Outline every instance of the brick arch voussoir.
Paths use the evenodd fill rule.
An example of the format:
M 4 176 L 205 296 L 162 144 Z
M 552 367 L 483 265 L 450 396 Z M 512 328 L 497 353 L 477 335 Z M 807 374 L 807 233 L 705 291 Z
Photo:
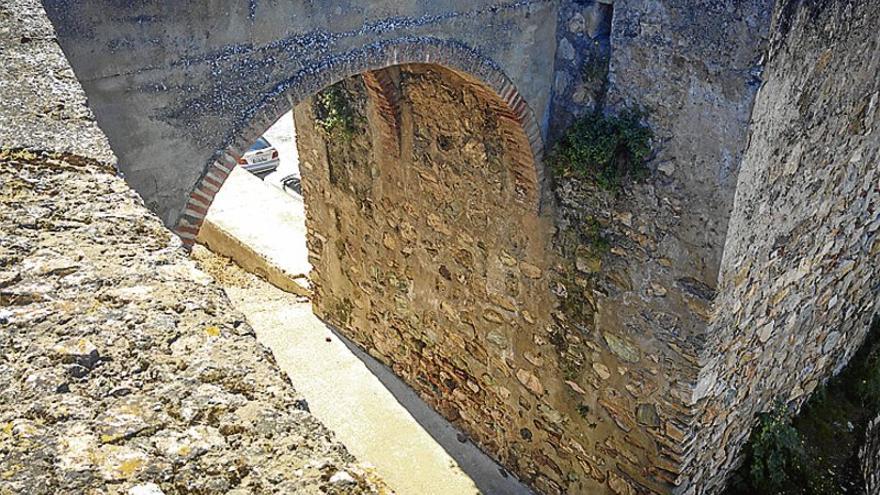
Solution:
M 456 42 L 431 38 L 406 38 L 376 43 L 344 54 L 338 55 L 309 64 L 292 77 L 278 85 L 275 91 L 265 96 L 241 128 L 232 130 L 227 146 L 218 152 L 205 169 L 190 195 L 174 230 L 188 249 L 193 245 L 214 198 L 246 149 L 282 116 L 298 103 L 329 86 L 354 75 L 405 64 L 433 64 L 454 71 L 490 102 L 499 118 L 503 134 L 509 144 L 525 151 L 517 156 L 513 172 L 519 191 L 536 212 L 540 211 L 541 193 L 546 181 L 542 162 L 544 147 L 543 136 L 534 112 L 507 75 L 493 62 L 469 47 Z

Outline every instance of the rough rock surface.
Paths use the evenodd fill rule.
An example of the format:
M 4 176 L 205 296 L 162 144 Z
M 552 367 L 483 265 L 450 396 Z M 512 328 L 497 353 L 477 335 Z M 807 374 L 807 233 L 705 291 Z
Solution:
M 154 483 L 166 493 L 376 493 L 379 489 L 331 434 L 307 412 L 307 405 L 284 380 L 268 351 L 258 344 L 250 326 L 230 307 L 221 289 L 188 259 L 175 239 L 121 181 L 96 165 L 63 158 L 7 150 L 0 153 L 0 217 L 5 235 L 0 240 L 0 457 L 0 493 L 55 493 L 59 492 L 138 493 Z
M 351 78 L 309 103 L 298 105 L 294 111 L 305 205 L 314 312 L 402 377 L 433 408 L 469 435 L 478 445 L 540 493 L 558 493 L 562 471 L 574 475 L 583 469 L 569 456 L 560 461 L 561 432 L 573 431 L 572 418 L 577 418 L 568 387 L 554 374 L 556 361 L 548 336 L 552 303 L 545 252 L 549 229 L 535 213 L 535 200 L 519 185 L 517 171 L 533 166 L 526 139 L 517 140 L 516 128 L 499 115 L 493 95 L 454 72 L 432 65 L 404 65 Z M 354 131 L 325 131 L 322 106 L 334 93 L 341 102 L 335 109 L 338 115 L 350 115 Z M 568 493 L 597 493 L 595 484 L 572 485 Z
M 0 493 L 332 493 L 383 493 L 383 483 L 357 465 L 355 460 L 308 411 L 306 402 L 292 389 L 241 315 L 232 310 L 222 290 L 187 257 L 179 242 L 107 166 L 90 158 L 111 162 L 113 155 L 84 105 L 84 97 L 54 40 L 37 1 L 15 0 L 0 4 L 0 101 L 0 272 Z M 45 148 L 53 152 L 28 151 L 22 148 Z
M 865 436 L 864 445 L 860 448 L 859 455 L 860 461 L 865 484 L 866 493 L 876 493 L 880 492 L 880 414 L 867 425 Z
M 109 162 L 115 160 L 104 135 L 94 122 L 83 91 L 57 43 L 53 29 L 38 0 L 4 0 L 0 5 L 0 57 L 3 63 L 0 72 L 0 144 L 12 145 L 65 152 Z
M 722 485 L 726 474 L 742 460 L 743 446 L 755 414 L 783 403 L 796 410 L 829 378 L 840 371 L 863 343 L 880 304 L 880 81 L 878 77 L 880 4 L 867 0 L 834 2 L 786 2 L 777 9 L 764 78 L 753 112 L 752 138 L 744 157 L 726 246 L 714 312 L 697 389 L 703 394 L 694 429 L 700 433 L 689 452 L 693 482 L 709 488 Z
M 301 104 L 294 112 L 306 210 L 315 312 L 404 378 L 434 408 L 470 435 L 480 446 L 540 493 L 668 493 L 671 468 L 662 450 L 681 441 L 675 395 L 670 394 L 670 376 L 679 376 L 678 354 L 635 338 L 656 322 L 663 322 L 669 334 L 677 322 L 671 314 L 648 314 L 641 303 L 671 306 L 678 303 L 682 289 L 699 294 L 702 286 L 688 280 L 685 289 L 654 285 L 626 265 L 649 251 L 638 239 L 648 240 L 628 209 L 613 214 L 633 228 L 608 237 L 598 211 L 586 207 L 603 193 L 596 184 L 563 182 L 557 192 L 562 208 L 556 215 L 538 216 L 519 193 L 516 171 L 531 158 L 503 127 L 504 113 L 493 106 L 492 96 L 456 74 L 435 65 L 405 65 L 350 79 L 314 101 L 327 101 L 330 93 L 347 102 L 336 109 L 364 128 L 350 134 L 321 132 L 323 103 Z M 617 305 L 610 301 L 619 297 L 631 303 Z M 688 306 L 701 309 L 703 297 Z

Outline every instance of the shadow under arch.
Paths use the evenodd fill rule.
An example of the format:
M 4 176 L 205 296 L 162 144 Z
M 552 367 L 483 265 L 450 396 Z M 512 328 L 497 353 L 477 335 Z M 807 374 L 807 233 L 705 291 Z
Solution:
M 508 144 L 528 151 L 529 163 L 520 164 L 515 171 L 535 212 L 540 212 L 542 192 L 545 188 L 545 176 L 542 163 L 544 144 L 541 130 L 533 110 L 510 79 L 495 62 L 460 42 L 429 37 L 403 37 L 392 40 L 375 42 L 342 54 L 337 54 L 309 63 L 265 94 L 230 129 L 222 146 L 206 166 L 189 197 L 174 230 L 181 238 L 186 247 L 192 246 L 212 202 L 244 151 L 275 122 L 292 108 L 310 96 L 344 79 L 363 73 L 406 64 L 431 64 L 450 70 L 474 87 L 483 89 L 498 117 L 515 124 L 510 128 L 515 129 L 508 138 Z

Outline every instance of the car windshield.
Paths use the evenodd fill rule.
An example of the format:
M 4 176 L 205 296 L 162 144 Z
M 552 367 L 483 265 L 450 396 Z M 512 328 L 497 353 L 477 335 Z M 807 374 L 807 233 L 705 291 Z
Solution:
M 250 149 L 249 151 L 253 151 L 265 149 L 271 147 L 271 145 L 267 140 L 262 137 L 260 137 Z

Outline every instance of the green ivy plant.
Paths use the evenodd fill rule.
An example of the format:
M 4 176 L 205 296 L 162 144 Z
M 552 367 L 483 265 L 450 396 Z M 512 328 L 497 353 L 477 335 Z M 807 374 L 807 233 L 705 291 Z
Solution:
M 344 87 L 342 81 L 322 91 L 316 95 L 315 104 L 316 123 L 320 131 L 328 138 L 340 138 L 346 140 L 350 139 L 356 131 L 356 116 L 347 92 Z
M 651 129 L 641 123 L 642 115 L 640 111 L 628 109 L 616 115 L 606 115 L 600 112 L 586 114 L 569 127 L 556 145 L 549 158 L 550 164 L 558 173 L 594 180 L 601 188 L 610 191 L 619 190 L 624 178 L 642 179 L 647 173 L 645 162 L 651 154 L 651 143 L 653 136 Z

